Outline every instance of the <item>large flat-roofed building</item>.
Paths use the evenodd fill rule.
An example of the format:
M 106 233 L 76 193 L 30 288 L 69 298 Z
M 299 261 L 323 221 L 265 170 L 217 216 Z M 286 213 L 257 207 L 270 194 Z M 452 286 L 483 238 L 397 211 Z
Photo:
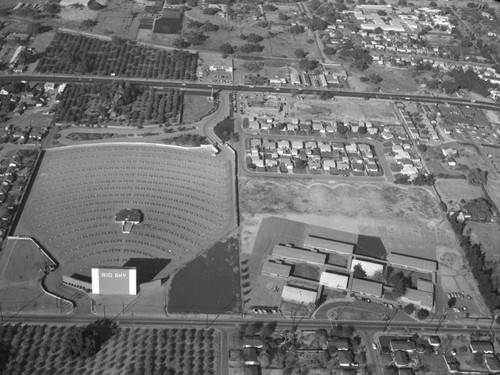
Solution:
M 378 282 L 362 279 L 353 278 L 351 288 L 352 292 L 358 293 L 370 296 L 377 297 L 381 297 L 383 289 L 383 284 Z
M 326 254 L 319 253 L 310 251 L 277 244 L 274 247 L 272 254 L 275 257 L 288 260 L 308 263 L 317 265 L 321 265 L 325 264 L 326 258 Z
M 405 295 L 401 296 L 401 301 L 408 303 L 411 303 L 421 308 L 432 309 L 434 300 L 434 293 L 432 293 L 420 290 L 412 289 L 407 289 Z
M 417 282 L 417 290 L 426 291 L 424 292 L 434 293 L 434 283 L 431 281 L 426 280 L 422 279 L 418 279 Z
M 315 303 L 317 296 L 317 291 L 310 290 L 287 285 L 283 287 L 282 296 L 281 296 L 284 301 L 292 302 L 307 305 L 311 303 Z
M 292 266 L 288 265 L 279 263 L 271 262 L 267 261 L 263 266 L 262 271 L 263 274 L 275 277 L 279 277 L 288 278 L 290 274 Z
M 304 242 L 304 247 L 314 249 L 322 250 L 328 252 L 334 252 L 346 254 L 353 254 L 354 245 L 333 240 L 314 236 L 307 236 Z
M 346 290 L 348 284 L 349 276 L 332 272 L 325 271 L 321 273 L 319 284 L 324 286 L 328 288 Z
M 365 272 L 366 272 L 366 276 L 370 277 L 373 276 L 378 273 L 382 273 L 384 268 L 384 264 L 364 260 L 358 259 L 356 258 L 352 260 L 351 267 L 351 271 L 353 271 L 356 265 L 360 265 Z
M 387 260 L 389 264 L 400 267 L 410 269 L 427 272 L 436 272 L 438 268 L 437 262 L 434 260 L 425 259 L 396 253 L 393 253 L 389 255 Z

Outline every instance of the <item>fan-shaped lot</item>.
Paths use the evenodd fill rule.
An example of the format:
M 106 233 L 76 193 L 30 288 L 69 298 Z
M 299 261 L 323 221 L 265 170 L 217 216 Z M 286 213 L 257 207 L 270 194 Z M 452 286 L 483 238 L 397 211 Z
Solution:
M 219 237 L 230 225 L 233 209 L 230 167 L 227 161 L 221 157 L 212 155 L 208 150 L 191 150 L 151 144 L 99 144 L 53 149 L 46 152 L 15 234 L 33 236 L 63 263 L 65 274 L 79 273 L 90 276 L 90 267 L 99 265 L 121 266 L 132 258 L 168 258 L 173 260 L 167 268 L 174 269 Z M 143 222 L 133 227 L 131 234 L 123 234 L 120 225 L 114 222 L 115 214 L 123 208 L 135 208 L 141 210 L 144 216 Z

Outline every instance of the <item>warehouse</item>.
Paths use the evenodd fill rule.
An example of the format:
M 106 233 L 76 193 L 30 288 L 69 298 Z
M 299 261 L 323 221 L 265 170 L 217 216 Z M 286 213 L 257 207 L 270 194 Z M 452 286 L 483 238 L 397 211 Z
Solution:
M 323 254 L 302 249 L 295 248 L 277 244 L 274 247 L 272 255 L 277 258 L 306 263 L 317 265 L 321 265 L 325 264 L 326 258 L 326 254 Z
M 317 295 L 317 291 L 310 290 L 291 286 L 284 286 L 282 294 L 282 300 L 296 303 L 306 305 L 316 302 Z
M 322 250 L 328 252 L 334 252 L 346 254 L 352 254 L 353 252 L 354 246 L 355 245 L 336 241 L 331 239 L 327 239 L 314 236 L 307 236 L 304 242 L 304 247 L 314 249 Z
M 387 262 L 391 265 L 408 269 L 426 272 L 436 272 L 438 267 L 436 261 L 416 257 L 408 256 L 401 254 L 393 253 L 388 256 Z
M 328 288 L 346 290 L 348 284 L 349 276 L 331 272 L 326 271 L 321 273 L 319 284 L 324 286 Z
M 378 282 L 370 281 L 369 280 L 353 278 L 351 288 L 352 292 L 366 295 L 376 297 L 378 298 L 382 296 L 383 284 Z
M 291 270 L 292 267 L 289 265 L 278 263 L 267 261 L 263 266 L 262 270 L 262 274 L 271 276 L 276 277 L 288 278 L 290 274 Z

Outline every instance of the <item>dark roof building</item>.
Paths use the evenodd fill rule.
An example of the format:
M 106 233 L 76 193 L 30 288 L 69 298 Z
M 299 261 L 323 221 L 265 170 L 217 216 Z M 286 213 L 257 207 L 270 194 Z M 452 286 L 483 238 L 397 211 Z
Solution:
M 407 340 L 391 340 L 390 345 L 391 350 L 394 352 L 401 351 L 410 352 L 414 352 L 416 348 L 415 344 L 413 341 Z
M 401 351 L 396 351 L 394 354 L 394 362 L 397 367 L 407 367 L 409 363 L 409 361 L 408 357 L 407 352 L 399 350 Z
M 494 348 L 491 342 L 489 341 L 471 341 L 469 345 L 471 349 L 472 353 L 479 353 L 490 354 L 494 353 Z
M 381 297 L 383 289 L 383 284 L 378 282 L 362 279 L 353 278 L 351 288 L 352 292 L 358 293 L 370 296 L 377 297 Z
M 500 372 L 500 362 L 497 357 L 492 355 L 493 356 L 485 356 L 484 358 L 485 364 L 488 370 L 492 373 L 496 373 Z
M 183 12 L 179 11 L 165 10 L 162 17 L 155 20 L 153 28 L 153 33 L 168 34 L 178 34 L 182 29 Z
M 269 275 L 275 277 L 280 277 L 287 278 L 290 276 L 291 268 L 293 268 L 289 265 L 284 264 L 280 263 L 271 262 L 267 261 L 269 262 L 264 263 L 262 270 L 262 274 Z

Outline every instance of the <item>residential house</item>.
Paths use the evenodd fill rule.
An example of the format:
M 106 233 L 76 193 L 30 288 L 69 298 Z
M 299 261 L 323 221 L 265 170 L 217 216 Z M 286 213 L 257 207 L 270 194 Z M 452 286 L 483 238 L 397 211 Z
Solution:
M 393 352 L 401 351 L 405 351 L 406 352 L 411 353 L 415 352 L 416 348 L 415 344 L 413 341 L 407 340 L 391 340 L 390 343 L 390 347 Z
M 399 350 L 394 353 L 393 352 L 393 357 L 394 363 L 398 368 L 405 367 L 407 367 L 409 364 L 409 360 L 407 352 L 400 350 Z
M 244 364 L 247 366 L 255 366 L 259 365 L 258 359 L 257 352 L 255 348 L 244 348 L 243 352 Z
M 341 367 L 348 367 L 352 366 L 353 362 L 353 355 L 351 351 L 349 350 L 345 351 L 339 351 L 337 355 L 338 360 Z
M 494 353 L 494 349 L 493 344 L 489 341 L 471 341 L 469 345 L 470 349 L 471 349 L 472 353 L 492 354 Z

